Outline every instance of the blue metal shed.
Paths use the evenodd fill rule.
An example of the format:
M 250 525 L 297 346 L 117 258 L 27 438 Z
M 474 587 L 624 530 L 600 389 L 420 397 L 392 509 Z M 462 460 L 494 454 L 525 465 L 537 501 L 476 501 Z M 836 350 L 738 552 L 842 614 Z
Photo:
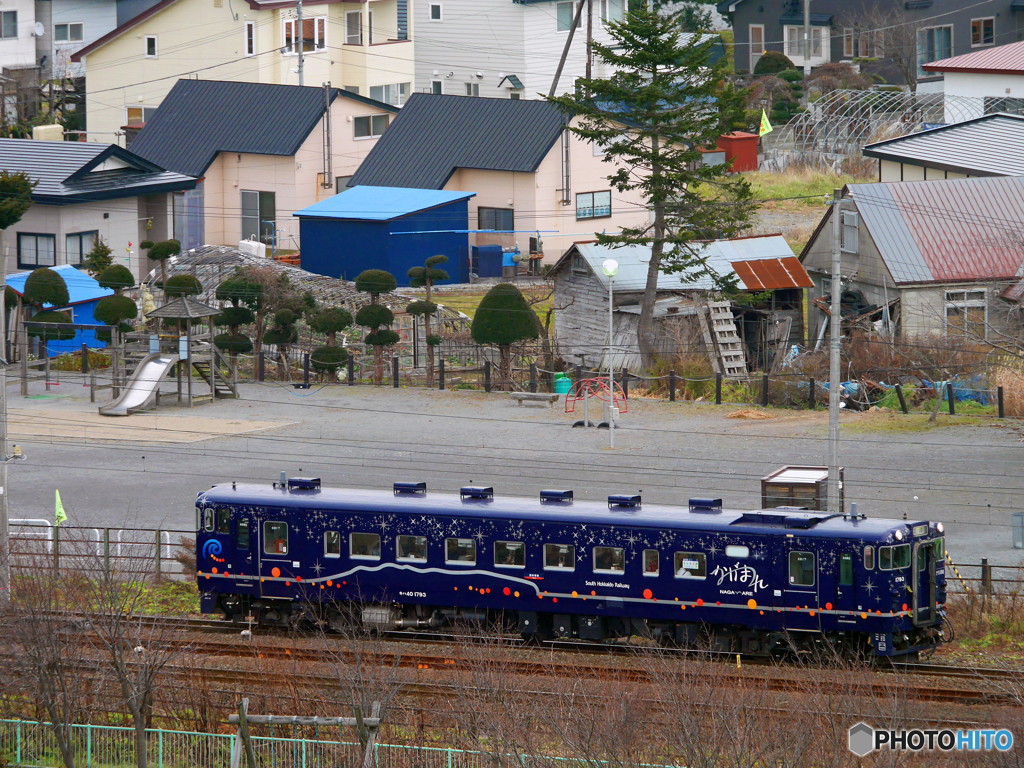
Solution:
M 86 272 L 66 264 L 48 268 L 61 275 L 68 289 L 69 304 L 59 307 L 44 305 L 44 309 L 56 309 L 67 312 L 75 324 L 99 324 L 94 317 L 95 308 L 100 299 L 114 294 L 113 290 L 100 287 L 97 281 Z M 97 340 L 94 331 L 79 331 L 75 339 L 67 341 L 47 341 L 47 355 L 52 358 L 62 354 L 80 351 L 83 343 L 94 349 L 107 347 L 106 343 Z M 26 271 L 7 276 L 6 285 L 19 295 L 23 295 L 26 280 L 32 272 Z
M 468 200 L 476 193 L 425 189 L 356 186 L 295 213 L 300 220 L 301 250 L 301 265 L 304 270 L 327 276 L 352 280 L 365 269 L 382 269 L 392 273 L 401 287 L 409 284 L 407 273 L 410 268 L 423 265 L 428 257 L 440 254 L 448 256 L 449 261 L 444 267 L 450 276 L 449 283 L 464 283 L 469 281 Z

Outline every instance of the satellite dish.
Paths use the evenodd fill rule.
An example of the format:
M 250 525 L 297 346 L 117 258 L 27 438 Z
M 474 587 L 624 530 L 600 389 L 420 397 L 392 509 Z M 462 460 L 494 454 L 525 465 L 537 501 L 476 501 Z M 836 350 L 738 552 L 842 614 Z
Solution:
M 45 28 L 42 22 L 36 22 L 34 28 L 34 32 L 35 36 L 39 37 L 44 36 Z

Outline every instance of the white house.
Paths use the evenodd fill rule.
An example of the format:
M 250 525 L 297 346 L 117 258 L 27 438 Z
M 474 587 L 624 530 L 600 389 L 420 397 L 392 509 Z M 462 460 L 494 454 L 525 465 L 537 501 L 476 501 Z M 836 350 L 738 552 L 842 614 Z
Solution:
M 943 75 L 942 89 L 947 98 L 946 123 L 997 113 L 1024 114 L 1024 42 L 1016 42 L 991 48 L 986 48 L 922 65 L 926 72 Z
M 117 262 L 129 267 L 138 280 L 152 268 L 146 259 L 140 265 L 138 243 L 145 239 L 156 241 L 168 239 L 173 231 L 172 194 L 196 187 L 196 178 L 167 171 L 117 146 L 96 143 L 0 139 L 0 168 L 14 172 L 24 172 L 37 183 L 32 193 L 33 203 L 21 220 L 0 234 L 0 249 L 6 260 L 7 273 L 45 266 L 79 265 L 100 238 L 110 247 Z
M 83 77 L 85 73 L 84 63 L 71 61 L 73 54 L 115 29 L 117 25 L 117 0 L 94 0 L 86 3 L 79 0 L 39 0 L 36 4 L 37 21 L 42 24 L 42 35 L 35 38 L 37 61 L 41 67 L 43 80 Z
M 533 99 L 549 92 L 579 0 L 416 0 L 412 8 L 417 34 L 415 54 L 415 87 L 418 92 L 451 95 Z M 606 20 L 622 21 L 628 0 L 593 0 L 594 17 L 589 23 L 585 6 L 558 84 L 558 94 L 571 91 L 577 78 L 585 76 L 587 28 L 590 22 L 595 41 L 608 44 L 612 41 L 605 25 Z M 603 63 L 596 61 L 593 70 L 594 77 L 607 77 Z
M 34 96 L 38 85 L 39 71 L 36 55 L 36 35 L 38 31 L 34 0 L 5 0 L 0 6 L 0 124 L 16 122 L 21 114 L 21 105 Z

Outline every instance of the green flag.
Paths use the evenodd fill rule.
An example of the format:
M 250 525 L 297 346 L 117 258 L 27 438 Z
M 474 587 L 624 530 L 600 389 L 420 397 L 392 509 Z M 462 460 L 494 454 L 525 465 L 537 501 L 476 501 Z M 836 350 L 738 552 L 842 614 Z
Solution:
M 770 132 L 774 130 L 769 121 L 766 113 L 763 108 L 759 132 L 759 137 L 761 137 Z
M 55 490 L 56 497 L 55 504 L 55 525 L 59 526 L 62 523 L 67 521 L 67 517 L 62 504 L 59 492 L 59 490 Z

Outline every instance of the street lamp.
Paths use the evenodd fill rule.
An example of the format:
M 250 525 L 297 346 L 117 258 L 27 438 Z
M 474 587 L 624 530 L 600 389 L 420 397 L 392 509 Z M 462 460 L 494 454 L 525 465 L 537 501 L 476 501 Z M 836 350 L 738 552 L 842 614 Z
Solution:
M 613 259 L 606 259 L 602 265 L 602 271 L 609 279 L 609 335 L 608 354 L 609 376 L 609 417 L 608 421 L 609 431 L 609 447 L 614 449 L 614 425 L 617 409 L 615 405 L 614 388 L 614 367 L 612 354 L 613 346 L 613 281 L 619 270 L 618 262 Z

